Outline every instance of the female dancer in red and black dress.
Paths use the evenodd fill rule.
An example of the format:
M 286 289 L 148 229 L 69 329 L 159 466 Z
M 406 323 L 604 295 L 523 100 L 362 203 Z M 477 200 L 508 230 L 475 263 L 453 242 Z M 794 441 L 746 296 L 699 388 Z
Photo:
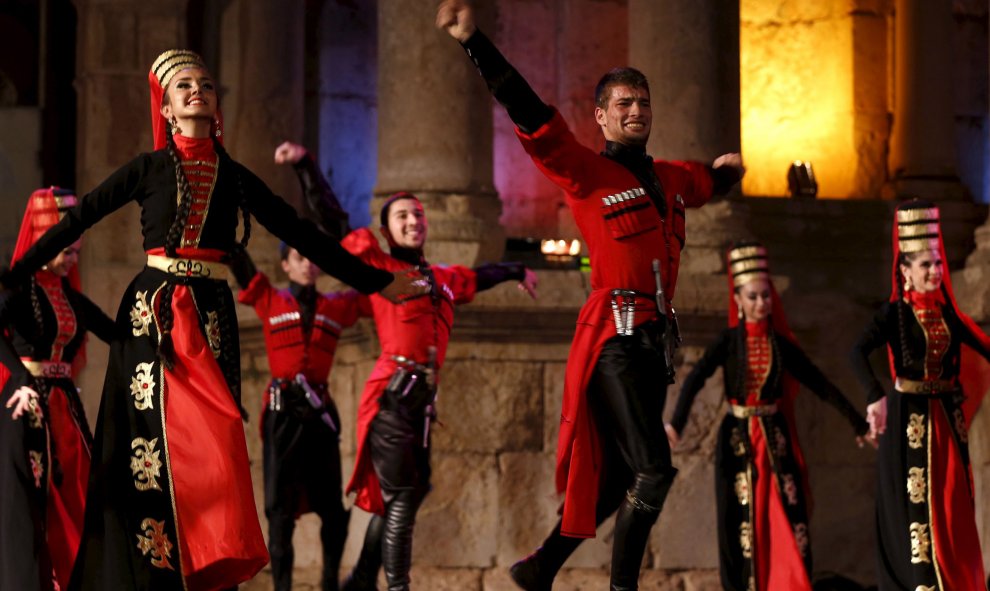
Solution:
M 219 261 L 234 249 L 238 209 L 244 209 L 244 244 L 249 233 L 249 212 L 278 237 L 334 275 L 367 293 L 385 289 L 392 298 L 412 291 L 410 276 L 373 269 L 351 256 L 267 188 L 263 182 L 228 156 L 219 141 L 221 122 L 215 86 L 199 55 L 179 49 L 161 54 L 149 72 L 155 152 L 138 156 L 89 193 L 2 278 L 5 286 L 21 282 L 100 219 L 133 200 L 139 202 L 147 265 L 126 289 L 116 323 L 122 335 L 113 341 L 97 426 L 82 542 L 70 585 L 70 589 L 224 589 L 251 578 L 268 560 L 256 512 L 239 407 L 239 345 L 231 294 L 225 279 L 227 267 Z
M 28 280 L 22 289 L 0 300 L 0 364 L 1 398 L 13 413 L 0 415 L 0 556 L 0 589 L 49 590 L 66 587 L 80 542 L 92 442 L 92 437 L 73 378 L 84 357 L 85 335 L 87 329 L 108 343 L 113 336 L 114 322 L 79 291 L 78 242 L 67 247 Z M 53 187 L 34 191 L 29 201 L 13 256 L 14 262 L 77 201 L 72 192 Z
M 990 339 L 957 307 L 952 290 L 940 230 L 938 209 L 930 202 L 913 199 L 898 206 L 894 225 L 891 299 L 880 308 L 854 348 L 852 359 L 857 375 L 868 394 L 867 416 L 872 432 L 879 436 L 877 492 L 878 580 L 880 591 L 908 590 L 947 591 L 984 589 L 985 578 L 975 518 L 973 488 L 967 440 L 968 422 L 983 393 L 967 387 L 967 377 L 987 370 L 981 359 L 990 356 Z M 869 365 L 869 353 L 883 346 L 887 347 L 894 387 L 886 393 Z
M 667 428 L 672 445 L 676 444 L 685 426 L 693 399 L 718 367 L 724 367 L 726 395 L 730 408 L 719 429 L 716 457 L 716 493 L 718 517 L 720 572 L 724 589 L 734 591 L 811 591 L 811 565 L 807 473 L 794 428 L 793 404 L 799 381 L 845 416 L 858 435 L 868 430 L 864 419 L 796 344 L 769 275 L 765 248 L 752 242 L 729 250 L 730 288 L 730 325 L 708 349 L 686 379 L 671 423 Z

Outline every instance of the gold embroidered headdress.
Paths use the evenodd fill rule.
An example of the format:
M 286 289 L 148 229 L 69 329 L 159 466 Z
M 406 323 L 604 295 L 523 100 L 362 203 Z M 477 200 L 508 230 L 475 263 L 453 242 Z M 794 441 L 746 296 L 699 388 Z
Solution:
M 737 288 L 754 279 L 760 278 L 769 280 L 769 268 L 766 248 L 760 244 L 754 242 L 734 247 L 729 251 L 728 256 L 729 273 L 732 279 L 733 286 Z
M 923 207 L 899 208 L 896 213 L 897 234 L 899 251 L 903 253 L 912 253 L 929 250 L 939 251 L 941 243 L 939 211 L 937 207 Z

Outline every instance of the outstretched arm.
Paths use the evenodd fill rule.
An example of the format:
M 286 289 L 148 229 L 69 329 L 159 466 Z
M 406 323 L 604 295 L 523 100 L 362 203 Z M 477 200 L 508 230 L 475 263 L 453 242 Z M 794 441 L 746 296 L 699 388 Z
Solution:
M 351 231 L 348 213 L 342 208 L 338 199 L 331 186 L 319 169 L 312 155 L 301 145 L 286 141 L 277 147 L 274 160 L 278 164 L 291 164 L 298 177 L 303 191 L 308 216 L 325 233 L 340 240 Z
M 514 124 L 524 133 L 531 134 L 548 122 L 553 115 L 553 110 L 540 99 L 527 82 L 504 57 L 490 40 L 476 27 L 472 9 L 464 0 L 446 0 L 439 5 L 436 22 L 437 27 L 444 29 L 459 42 L 475 64 L 491 92 L 498 102 L 503 105 Z
M 730 330 L 724 330 L 714 343 L 710 345 L 684 381 L 671 421 L 668 425 L 668 436 L 673 432 L 672 443 L 676 443 L 687 422 L 691 407 L 699 391 L 704 387 L 705 383 L 718 367 L 725 365 L 729 349 L 729 343 L 734 333 Z
M 535 272 L 520 263 L 510 262 L 508 263 L 498 263 L 482 265 L 474 268 L 477 286 L 476 291 L 480 292 L 491 288 L 505 281 L 514 280 L 519 281 L 518 287 L 536 300 L 537 294 L 538 279 Z
M 16 387 L 10 398 L 5 401 L 5 408 L 12 409 L 12 418 L 16 420 L 25 412 L 36 407 L 38 395 L 34 385 L 34 380 L 21 361 L 10 340 L 8 331 L 18 300 L 27 296 L 23 291 L 4 289 L 0 291 L 0 361 L 6 368 L 10 375 L 8 381 Z

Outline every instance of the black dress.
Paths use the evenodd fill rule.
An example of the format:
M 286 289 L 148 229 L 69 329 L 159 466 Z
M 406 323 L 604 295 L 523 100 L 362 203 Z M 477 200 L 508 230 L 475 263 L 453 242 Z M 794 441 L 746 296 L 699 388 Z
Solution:
M 790 589 L 810 591 L 811 554 L 805 466 L 786 405 L 790 403 L 796 387 L 791 378 L 803 383 L 817 396 L 837 409 L 850 423 L 858 434 L 866 433 L 867 426 L 863 418 L 840 392 L 793 342 L 782 336 L 747 323 L 724 331 L 706 351 L 684 382 L 671 424 L 679 434 L 684 429 L 694 398 L 717 368 L 723 366 L 726 397 L 733 406 L 719 426 L 715 470 L 721 580 L 724 588 L 733 591 Z M 790 539 L 769 541 L 782 533 Z
M 205 275 L 179 276 L 146 266 L 125 290 L 115 324 L 122 337 L 112 344 L 96 431 L 83 540 L 69 589 L 212 589 L 229 587 L 252 577 L 268 560 L 257 519 L 240 416 L 238 332 L 228 283 Z M 185 160 L 185 164 L 217 167 L 191 249 L 180 254 L 191 258 L 228 253 L 234 248 L 238 208 L 240 203 L 271 232 L 336 277 L 367 293 L 380 290 L 390 282 L 391 274 L 365 266 L 305 220 L 247 169 L 226 157 L 217 162 Z M 38 268 L 97 221 L 133 200 L 140 204 L 145 251 L 161 251 L 176 213 L 178 192 L 173 163 L 165 149 L 137 157 L 92 191 L 28 252 L 5 280 L 7 284 Z M 159 294 L 170 283 L 176 283 L 172 304 L 176 361 L 174 370 L 166 370 L 157 354 L 160 321 Z M 194 144 L 187 153 L 203 152 Z
M 986 358 L 989 353 L 956 314 L 952 305 L 918 306 L 901 301 L 882 305 L 854 347 L 851 360 L 871 404 L 886 396 L 887 416 L 886 432 L 880 438 L 877 460 L 877 508 L 878 580 L 880 591 L 983 589 L 985 577 L 975 519 L 967 429 L 961 406 L 965 397 L 958 383 L 961 361 L 961 345 L 966 344 Z M 888 345 L 898 386 L 886 393 L 869 365 L 869 353 Z M 930 393 L 916 392 L 918 384 L 929 384 Z
M 63 370 L 71 366 L 88 330 L 109 343 L 113 335 L 113 321 L 88 299 L 71 288 L 68 281 L 42 270 L 25 288 L 0 301 L 0 325 L 6 333 L 0 340 L 0 361 L 11 374 L 0 392 L 0 400 L 5 401 L 20 387 L 29 386 L 39 392 L 39 404 L 17 420 L 12 419 L 9 409 L 0 414 L 0 482 L 0 589 L 53 589 L 53 571 L 59 587 L 66 585 L 74 561 L 82 525 L 85 490 L 89 469 L 92 437 L 78 393 L 68 372 L 48 371 L 52 377 L 33 376 L 21 359 L 58 363 Z

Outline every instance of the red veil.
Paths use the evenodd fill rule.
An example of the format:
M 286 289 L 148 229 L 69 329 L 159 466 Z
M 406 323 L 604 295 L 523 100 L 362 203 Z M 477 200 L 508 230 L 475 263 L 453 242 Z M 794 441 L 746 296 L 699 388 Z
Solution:
M 898 264 L 901 252 L 917 252 L 921 250 L 937 250 L 942 258 L 944 295 L 959 319 L 981 343 L 985 350 L 990 350 L 990 339 L 971 318 L 959 309 L 953 291 L 944 244 L 941 233 L 938 208 L 931 202 L 919 199 L 913 199 L 897 205 L 892 233 L 893 257 L 891 272 L 891 287 L 890 302 L 895 302 L 902 296 L 898 286 L 901 280 Z M 968 427 L 979 406 L 981 401 L 990 387 L 990 364 L 978 352 L 963 343 L 961 350 L 960 383 L 966 398 L 962 407 Z M 891 365 L 891 378 L 894 379 L 893 355 L 888 346 L 888 354 Z
M 207 69 L 204 60 L 197 54 L 188 50 L 171 50 L 162 53 L 153 64 L 149 72 L 148 77 L 150 92 L 150 104 L 153 138 L 155 151 L 164 148 L 166 144 L 166 129 L 169 123 L 161 113 L 162 100 L 167 87 L 173 76 L 184 69 L 193 68 Z M 218 103 L 212 133 L 222 144 L 223 138 L 223 116 Z
M 71 191 L 53 186 L 48 188 L 35 190 L 29 199 L 10 264 L 11 267 L 22 258 L 31 246 L 48 230 L 59 222 L 66 210 L 76 205 L 77 201 L 76 197 Z M 67 278 L 72 288 L 78 292 L 81 288 L 81 282 L 78 264 L 70 270 Z M 73 376 L 85 363 L 85 346 L 83 345 L 77 354 L 73 366 Z M 10 376 L 8 368 L 0 364 L 0 390 L 5 385 Z
M 733 296 L 737 286 L 757 277 L 767 279 L 771 293 L 771 327 L 776 334 L 788 340 L 798 347 L 798 343 L 790 327 L 779 295 L 770 276 L 767 256 L 765 246 L 753 241 L 735 244 L 727 253 L 727 262 L 729 289 L 729 308 L 728 323 L 730 328 L 739 327 L 741 313 Z M 795 425 L 795 402 L 800 386 L 799 382 L 786 371 L 782 377 L 783 396 L 777 401 L 778 407 L 790 425 Z M 791 434 L 794 445 L 794 457 L 802 475 L 805 496 L 810 513 L 812 506 L 811 490 L 807 477 L 806 463 L 796 431 Z

